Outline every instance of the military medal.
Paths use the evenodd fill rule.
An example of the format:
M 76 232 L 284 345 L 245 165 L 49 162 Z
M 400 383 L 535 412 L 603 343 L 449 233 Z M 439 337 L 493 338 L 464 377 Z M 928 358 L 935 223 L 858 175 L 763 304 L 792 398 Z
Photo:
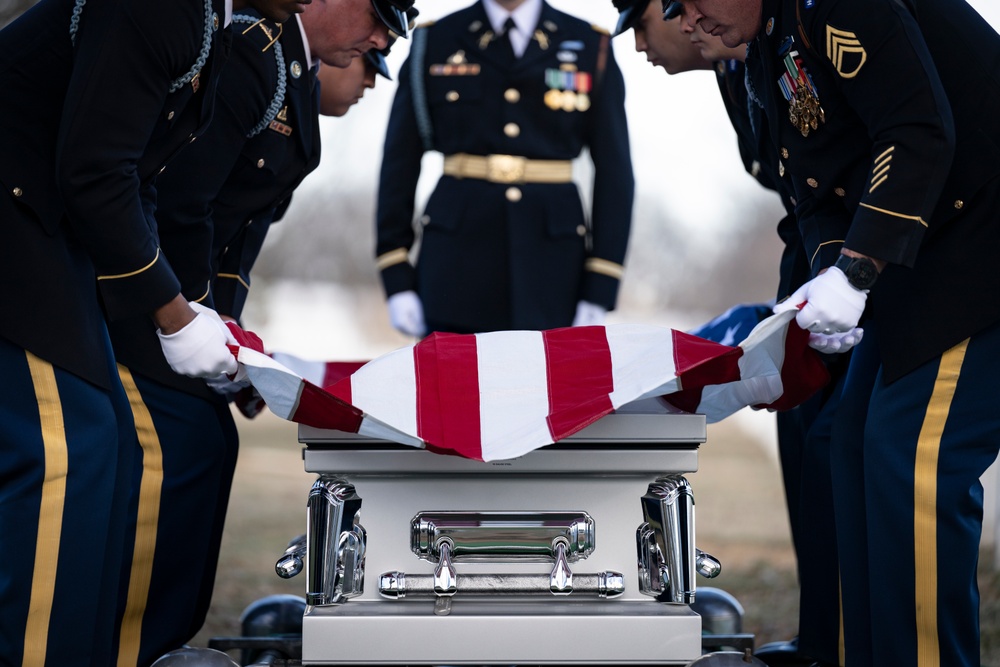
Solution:
M 591 105 L 589 93 L 592 88 L 592 79 L 590 73 L 576 71 L 575 66 L 564 64 L 558 69 L 549 67 L 545 72 L 545 80 L 548 90 L 544 97 L 545 104 L 551 109 L 556 110 L 560 109 L 567 112 L 578 111 L 582 112 L 588 110 Z
M 563 111 L 570 112 L 576 110 L 576 100 L 577 96 L 576 91 L 568 90 L 563 92 L 562 99 L 562 107 Z
M 807 137 L 812 130 L 818 129 L 819 125 L 825 122 L 825 113 L 821 106 L 815 86 L 804 66 L 798 51 L 791 48 L 794 42 L 793 37 L 788 37 L 779 51 L 779 56 L 783 56 L 783 60 L 786 70 L 778 80 L 777 83 L 784 97 L 789 103 L 789 120 L 799 130 L 803 137 Z
M 557 89 L 552 88 L 547 91 L 544 96 L 544 102 L 549 109 L 556 110 L 562 108 L 562 91 Z
M 447 58 L 446 64 L 434 64 L 430 66 L 429 73 L 433 76 L 461 76 L 478 75 L 481 70 L 481 65 L 474 63 L 469 63 L 463 50 L 459 50 Z

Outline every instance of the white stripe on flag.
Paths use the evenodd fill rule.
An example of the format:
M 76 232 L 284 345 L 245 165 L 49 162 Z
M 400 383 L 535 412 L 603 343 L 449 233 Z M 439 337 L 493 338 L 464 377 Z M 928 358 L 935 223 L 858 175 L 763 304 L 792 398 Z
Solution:
M 290 354 L 279 352 L 274 352 L 270 355 L 272 359 L 297 374 L 302 378 L 321 388 L 323 387 L 323 382 L 326 370 L 326 362 L 320 361 L 311 361 L 299 358 Z
M 277 362 L 267 355 L 246 347 L 240 347 L 237 359 L 242 363 L 252 384 L 265 399 L 268 407 L 274 414 L 284 419 L 290 419 L 295 411 L 304 382 L 296 373 Z
M 352 398 L 351 403 L 362 410 L 365 414 L 375 416 L 379 421 L 391 424 L 394 429 L 413 435 L 417 435 L 416 402 L 416 375 L 414 371 L 414 347 L 410 346 L 387 354 L 367 364 L 354 373 L 350 378 Z
M 414 447 L 423 448 L 426 444 L 417 437 L 405 432 L 401 431 L 366 414 L 363 419 L 358 434 L 378 440 L 387 440 Z
M 553 440 L 546 419 L 549 408 L 546 358 L 542 333 L 537 331 L 511 331 L 477 336 L 477 359 L 480 390 L 480 421 L 482 458 L 488 460 L 517 457 Z
M 614 390 L 611 396 L 612 404 L 616 409 L 633 400 L 671 393 L 679 389 L 674 360 L 672 333 L 670 329 L 637 325 L 617 325 L 606 329 L 612 360 L 614 376 Z

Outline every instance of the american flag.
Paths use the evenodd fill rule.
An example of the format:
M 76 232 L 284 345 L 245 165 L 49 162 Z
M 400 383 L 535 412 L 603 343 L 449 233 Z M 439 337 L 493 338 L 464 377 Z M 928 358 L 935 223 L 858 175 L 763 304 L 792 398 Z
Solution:
M 619 324 L 534 331 L 507 331 L 468 335 L 435 333 L 417 343 L 366 362 L 309 362 L 284 354 L 267 355 L 259 337 L 229 324 L 239 344 L 232 349 L 255 389 L 272 412 L 285 419 L 319 428 L 340 430 L 484 461 L 512 458 L 567 437 L 629 402 L 657 396 L 674 411 L 704 413 L 710 422 L 718 421 L 747 406 L 779 410 L 796 406 L 825 384 L 829 376 L 817 353 L 807 346 L 808 334 L 794 324 L 794 310 L 764 319 L 738 346 L 727 345 L 659 326 Z

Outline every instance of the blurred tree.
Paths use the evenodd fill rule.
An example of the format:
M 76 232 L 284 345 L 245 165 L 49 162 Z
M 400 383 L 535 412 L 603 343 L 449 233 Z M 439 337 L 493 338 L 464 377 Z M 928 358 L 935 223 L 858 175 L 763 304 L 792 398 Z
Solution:
M 704 314 L 718 314 L 738 303 L 774 299 L 781 244 L 774 227 L 781 216 L 779 201 L 749 202 L 741 208 L 741 223 L 714 234 L 694 233 L 691 226 L 680 224 L 660 193 L 638 193 L 636 211 L 620 305 L 643 309 L 692 311 Z M 373 256 L 374 191 L 370 188 L 344 188 L 329 180 L 324 188 L 306 188 L 297 194 L 284 220 L 272 228 L 252 275 L 262 283 L 284 279 L 337 283 L 349 287 L 379 287 Z

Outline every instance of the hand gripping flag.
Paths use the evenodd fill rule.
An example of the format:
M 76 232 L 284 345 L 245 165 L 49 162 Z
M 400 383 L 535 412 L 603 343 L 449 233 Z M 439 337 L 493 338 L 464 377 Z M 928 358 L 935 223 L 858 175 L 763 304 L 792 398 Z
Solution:
M 724 345 L 668 328 L 628 324 L 567 328 L 542 331 L 507 331 L 470 335 L 435 333 L 411 346 L 400 349 L 366 363 L 307 362 L 285 355 L 268 356 L 259 338 L 230 324 L 239 345 L 233 350 L 254 387 L 272 411 L 284 419 L 320 428 L 341 430 L 484 461 L 512 458 L 565 438 L 631 401 L 658 396 L 675 411 L 703 413 L 713 423 L 747 406 L 779 410 L 796 406 L 825 384 L 829 376 L 817 353 L 807 346 L 808 333 L 794 324 L 794 310 L 764 319 L 739 346 Z

